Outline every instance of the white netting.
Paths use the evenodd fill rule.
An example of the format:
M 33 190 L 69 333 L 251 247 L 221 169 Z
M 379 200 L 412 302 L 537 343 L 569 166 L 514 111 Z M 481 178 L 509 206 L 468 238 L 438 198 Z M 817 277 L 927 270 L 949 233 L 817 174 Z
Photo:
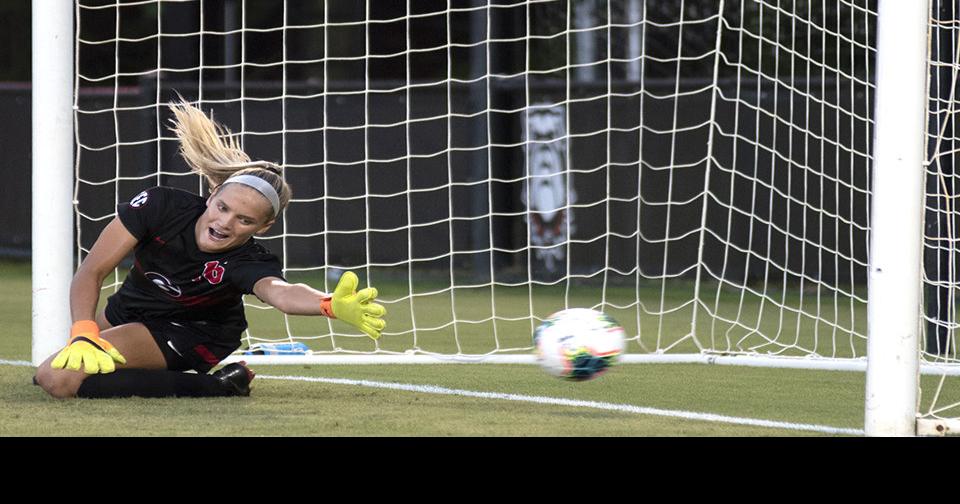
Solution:
M 875 1 L 613 2 L 594 0 L 518 2 L 439 1 L 393 2 L 228 2 L 79 2 L 77 9 L 77 210 L 81 257 L 113 214 L 115 204 L 157 183 L 200 192 L 201 184 L 176 156 L 165 104 L 178 91 L 236 131 L 251 156 L 282 163 L 296 196 L 264 244 L 283 258 L 288 277 L 329 291 L 339 270 L 352 269 L 378 288 L 389 311 L 389 327 L 380 345 L 323 320 L 285 317 L 250 300 L 248 342 L 303 340 L 315 351 L 486 354 L 529 350 L 531 329 L 546 315 L 565 306 L 595 306 L 617 317 L 632 335 L 631 352 L 726 353 L 854 358 L 864 356 L 868 209 Z
M 121 201 L 158 183 L 202 193 L 203 187 L 176 155 L 177 143 L 166 127 L 166 104 L 178 92 L 232 128 L 252 157 L 281 162 L 296 197 L 263 244 L 282 257 L 288 278 L 329 291 L 340 272 L 349 268 L 378 289 L 389 311 L 386 335 L 378 344 L 339 324 L 316 318 L 287 317 L 249 298 L 247 344 L 303 341 L 317 354 L 387 353 L 462 356 L 527 353 L 533 327 L 552 311 L 571 306 L 597 307 L 615 316 L 632 336 L 629 349 L 633 353 L 716 354 L 839 359 L 859 363 L 865 354 L 867 260 L 876 47 L 876 0 L 824 1 L 780 0 L 652 2 L 642 0 L 349 2 L 143 1 L 82 0 L 76 4 L 76 107 L 78 256 L 82 259 Z M 955 122 L 959 43 L 956 4 L 934 0 L 931 17 L 927 184 L 924 260 L 925 364 L 957 364 Z M 930 418 L 950 417 L 957 409 L 945 376 L 924 385 L 921 411 Z M 116 289 L 123 277 L 120 271 L 106 290 Z
M 929 99 L 928 103 L 926 183 L 923 271 L 926 340 L 921 343 L 924 361 L 940 364 L 956 364 L 958 360 L 956 339 L 957 319 L 956 305 L 957 273 L 957 215 L 956 202 L 958 178 L 954 166 L 958 154 L 956 145 L 958 134 L 956 127 L 958 76 L 960 65 L 958 45 L 960 41 L 959 23 L 960 7 L 954 1 L 931 1 L 929 72 Z M 941 374 L 937 379 L 923 384 L 921 391 L 928 397 L 921 401 L 921 416 L 940 419 L 960 416 L 960 403 L 949 397 L 946 374 Z

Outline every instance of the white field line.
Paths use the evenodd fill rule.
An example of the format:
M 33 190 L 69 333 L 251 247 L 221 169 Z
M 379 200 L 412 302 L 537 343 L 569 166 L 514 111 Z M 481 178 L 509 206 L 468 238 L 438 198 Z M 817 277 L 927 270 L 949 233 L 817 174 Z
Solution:
M 311 382 L 358 386 L 423 393 L 508 401 L 587 408 L 634 414 L 658 416 L 691 420 L 783 429 L 788 430 L 816 432 L 826 434 L 863 436 L 865 432 L 861 429 L 840 428 L 828 426 L 744 418 L 713 414 L 661 409 L 622 404 L 502 393 L 482 392 L 423 385 L 404 384 L 361 380 L 315 377 L 258 375 L 260 379 Z M 25 366 L 32 366 L 32 362 L 0 359 L 0 365 Z
M 736 417 L 721 415 L 644 407 L 631 405 L 548 397 L 451 389 L 437 386 L 404 384 L 361 380 L 315 377 L 293 376 L 273 376 L 257 375 L 261 379 L 311 382 L 369 387 L 423 393 L 532 403 L 595 409 L 642 415 L 649 415 L 700 421 L 814 432 L 835 435 L 849 435 L 864 436 L 864 431 L 860 429 L 841 428 L 821 425 L 784 422 Z
M 22 366 L 26 367 L 27 366 L 32 366 L 32 363 L 28 361 L 14 360 L 10 360 L 0 359 L 0 365 Z

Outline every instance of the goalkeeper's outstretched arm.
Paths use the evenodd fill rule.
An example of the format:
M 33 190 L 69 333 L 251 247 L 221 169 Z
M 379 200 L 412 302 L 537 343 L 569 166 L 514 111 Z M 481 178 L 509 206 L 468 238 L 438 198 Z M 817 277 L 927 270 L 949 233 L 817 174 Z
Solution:
M 377 289 L 372 287 L 356 290 L 359 280 L 353 272 L 346 272 L 341 277 L 333 293 L 329 294 L 317 290 L 305 284 L 290 284 L 279 278 L 271 277 L 264 278 L 255 283 L 253 291 L 257 297 L 286 314 L 295 315 L 321 315 L 342 320 L 359 329 L 373 339 L 378 339 L 385 326 L 384 316 L 386 311 L 383 306 L 374 302 L 378 294 Z

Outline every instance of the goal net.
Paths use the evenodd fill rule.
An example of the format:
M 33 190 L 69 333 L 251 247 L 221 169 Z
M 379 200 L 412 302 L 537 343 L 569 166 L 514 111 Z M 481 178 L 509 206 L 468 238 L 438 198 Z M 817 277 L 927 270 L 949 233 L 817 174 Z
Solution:
M 925 361 L 945 367 L 958 362 L 956 335 L 957 326 L 956 291 L 958 285 L 957 264 L 957 209 L 958 179 L 954 167 L 958 154 L 957 146 L 958 134 L 956 123 L 959 61 L 960 25 L 960 6 L 953 2 L 932 2 L 930 20 L 927 131 L 923 245 L 924 321 L 926 339 L 922 344 L 922 357 Z M 948 419 L 960 417 L 960 402 L 941 397 L 948 393 L 946 371 L 934 376 L 922 384 L 921 391 L 929 397 L 921 403 L 920 416 L 932 420 L 926 424 L 933 434 L 942 433 L 948 427 L 955 435 L 960 427 Z
M 154 184 L 206 192 L 177 156 L 166 103 L 179 93 L 233 129 L 251 157 L 279 162 L 295 192 L 289 208 L 261 243 L 282 258 L 286 277 L 329 292 L 341 271 L 352 270 L 380 291 L 389 324 L 379 343 L 327 319 L 287 316 L 248 298 L 246 347 L 265 343 L 304 343 L 313 355 L 484 361 L 530 355 L 532 329 L 550 313 L 566 307 L 595 307 L 615 317 L 631 336 L 628 351 L 639 359 L 735 360 L 774 365 L 864 369 L 865 354 L 877 15 L 877 0 L 758 0 L 701 2 L 628 0 L 347 2 L 136 1 L 77 1 L 75 108 L 77 253 L 81 259 L 115 213 L 115 205 Z M 956 363 L 955 269 L 953 144 L 958 20 L 932 16 L 928 185 L 925 245 L 926 324 L 934 346 L 924 345 L 924 359 L 935 365 Z M 122 269 L 104 289 L 111 292 L 123 279 Z

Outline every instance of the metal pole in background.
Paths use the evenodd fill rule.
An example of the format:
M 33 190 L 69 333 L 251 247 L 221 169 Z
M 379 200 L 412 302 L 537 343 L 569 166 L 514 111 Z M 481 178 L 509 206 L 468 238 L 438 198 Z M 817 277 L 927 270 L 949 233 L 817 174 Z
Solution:
M 487 31 L 489 5 L 487 9 L 476 9 L 471 15 L 471 42 L 476 44 L 470 50 L 470 80 L 489 74 L 490 70 L 487 66 L 488 51 L 492 50 L 489 43 L 475 43 L 480 40 L 489 41 L 490 35 Z M 488 208 L 488 199 L 485 191 L 480 191 L 481 185 L 473 185 L 470 194 L 470 214 L 472 218 L 470 247 L 474 250 L 481 250 L 481 245 L 489 240 L 489 226 L 493 226 L 492 209 Z M 492 79 L 488 78 L 471 84 L 468 97 L 471 113 L 484 109 L 489 111 L 482 116 L 489 122 L 490 117 L 487 86 L 492 85 Z M 476 253 L 472 259 L 472 266 L 474 277 L 480 279 L 490 275 L 490 265 L 494 259 L 493 244 L 487 243 L 491 256 L 487 261 L 481 253 Z M 491 190 L 490 164 L 492 160 L 488 157 L 485 163 L 478 163 L 474 155 L 471 165 L 471 182 L 487 180 L 487 191 Z M 489 144 L 488 125 L 478 126 L 476 118 L 472 122 L 471 148 Z M 491 217 L 485 226 L 484 220 L 478 217 L 490 213 Z M 491 155 L 489 147 L 486 152 Z M 484 88 L 479 87 L 485 83 Z

